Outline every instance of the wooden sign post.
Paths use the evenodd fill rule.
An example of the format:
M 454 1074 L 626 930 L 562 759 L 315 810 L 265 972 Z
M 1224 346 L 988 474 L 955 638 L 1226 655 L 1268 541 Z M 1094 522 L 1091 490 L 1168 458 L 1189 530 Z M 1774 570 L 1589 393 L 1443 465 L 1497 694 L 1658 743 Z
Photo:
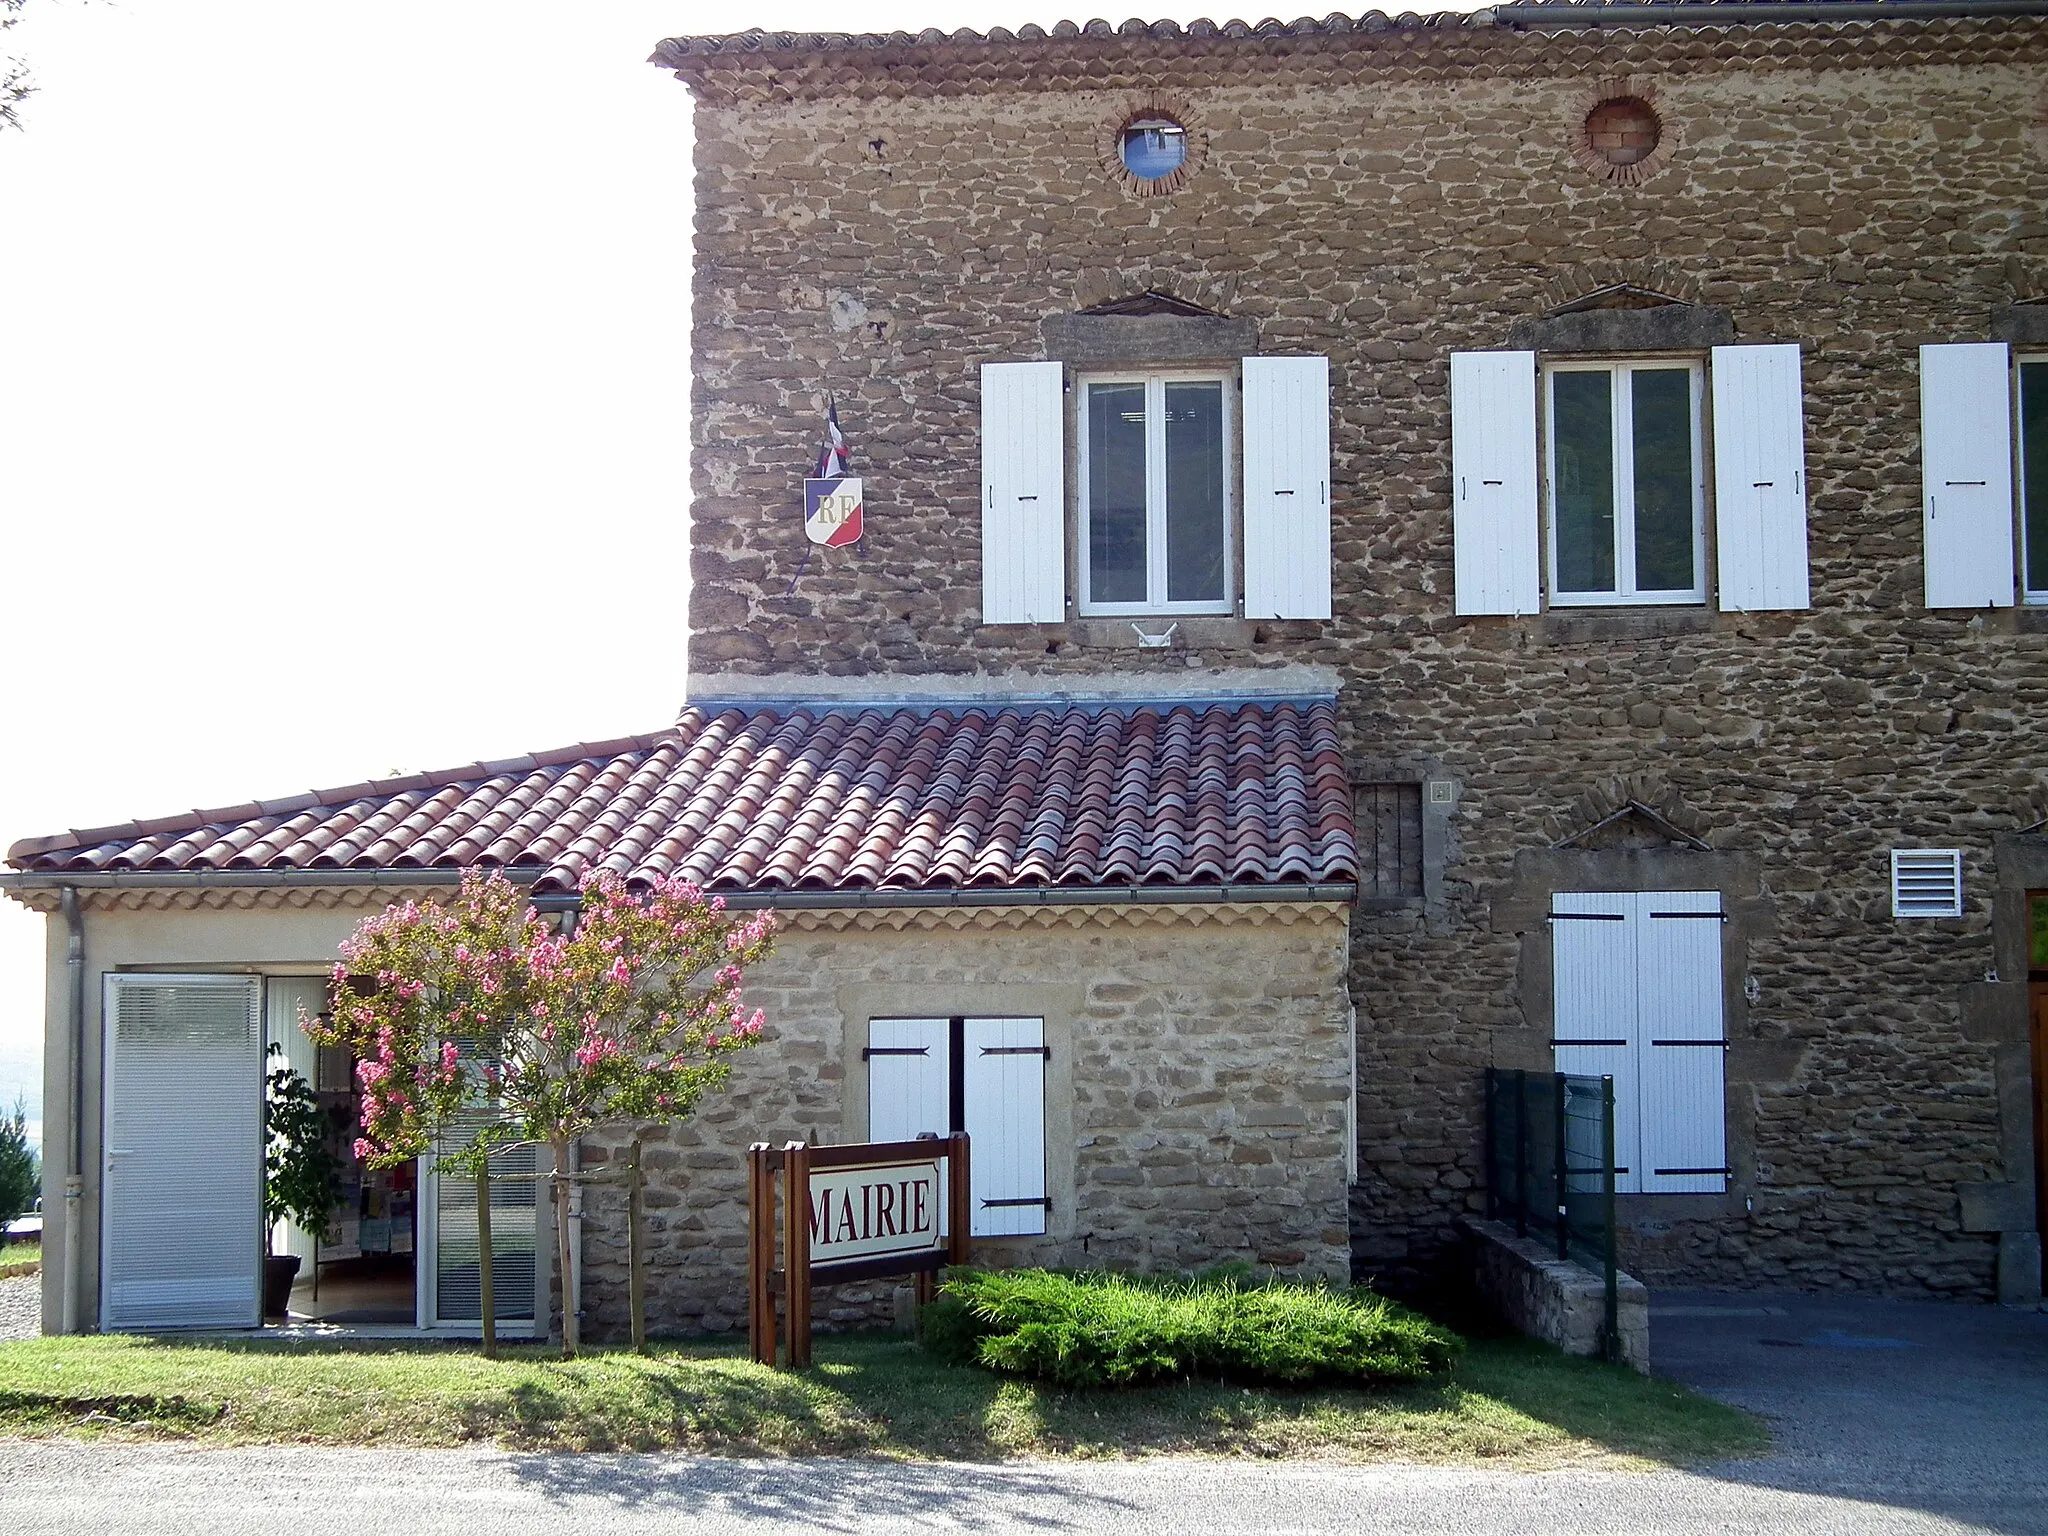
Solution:
M 811 1364 L 811 1293 L 814 1280 L 829 1284 L 904 1274 L 916 1275 L 920 1303 L 933 1299 L 939 1269 L 968 1262 L 971 1217 L 969 1138 L 960 1132 L 943 1139 L 812 1147 L 794 1140 L 778 1151 L 761 1142 L 749 1149 L 749 1329 L 751 1357 L 760 1364 L 776 1364 L 775 1290 L 782 1291 L 784 1362 L 793 1368 Z M 777 1267 L 776 1174 L 781 1174 L 782 1264 Z

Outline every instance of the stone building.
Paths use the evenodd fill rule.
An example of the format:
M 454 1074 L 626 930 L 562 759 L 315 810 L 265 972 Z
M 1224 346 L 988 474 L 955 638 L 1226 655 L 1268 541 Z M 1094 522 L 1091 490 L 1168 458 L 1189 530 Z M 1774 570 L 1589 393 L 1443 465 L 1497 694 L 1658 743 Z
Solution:
M 1328 668 L 1360 814 L 1361 890 L 1349 954 L 1358 1025 L 1360 1165 L 1349 1222 L 1358 1267 L 1400 1285 L 1437 1267 L 1480 1182 L 1480 1070 L 1488 1064 L 1615 1071 L 1623 1086 L 1628 1265 L 1648 1278 L 1990 1297 L 2038 1294 L 2035 964 L 2047 963 L 2029 897 L 2048 880 L 2043 773 L 2048 561 L 2048 26 L 2035 8 L 1958 3 L 1896 20 L 1881 3 L 1502 6 L 1468 16 L 944 34 L 673 39 L 656 53 L 697 96 L 692 692 L 1072 687 L 1112 675 L 1137 690 L 1272 667 Z M 791 485 L 831 398 L 865 482 L 866 542 L 800 566 Z
M 2041 1025 L 2048 1012 L 2048 805 L 2040 711 L 2048 686 L 2048 4 L 1748 0 L 1743 5 L 1509 4 L 1469 16 L 854 37 L 742 34 L 659 46 L 696 100 L 690 679 L 682 718 L 656 736 L 16 845 L 5 888 L 52 914 L 50 1043 L 50 1161 L 47 1326 L 116 1326 L 172 1295 L 121 1232 L 121 1030 L 206 1002 L 233 1064 L 295 1007 L 361 909 L 496 862 L 560 908 L 587 867 L 688 875 L 787 915 L 778 954 L 751 982 L 774 1027 L 717 1103 L 653 1147 L 657 1321 L 714 1330 L 740 1320 L 742 1147 L 751 1140 L 845 1141 L 953 1121 L 1012 1151 L 975 1164 L 986 1256 L 1174 1268 L 1234 1258 L 1415 1289 L 1449 1264 L 1457 1219 L 1483 1202 L 1481 1074 L 1488 1065 L 1612 1073 L 1617 1084 L 1625 1263 L 1648 1280 L 2037 1298 Z M 411 1196 L 420 1324 L 462 1324 L 461 1212 L 423 1177 Z M 861 538 L 807 539 L 805 486 L 831 412 L 860 486 Z M 599 1330 L 624 1308 L 618 1212 L 592 1196 L 574 1289 Z M 221 1308 L 245 1306 L 237 1275 L 190 1275 Z M 542 1240 L 524 1295 L 541 1319 L 550 1286 Z M 821 1303 L 849 1321 L 881 1304 L 855 1290 Z

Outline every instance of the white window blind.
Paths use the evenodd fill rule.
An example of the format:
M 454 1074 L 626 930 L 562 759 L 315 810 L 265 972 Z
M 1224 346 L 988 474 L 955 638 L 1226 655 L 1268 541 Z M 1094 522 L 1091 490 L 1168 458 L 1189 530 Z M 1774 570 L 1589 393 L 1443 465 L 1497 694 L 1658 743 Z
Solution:
M 2016 595 L 2013 541 L 2012 414 L 2008 352 L 2003 342 L 1921 346 L 1920 353 L 1925 604 L 1930 608 L 2011 606 Z
M 1784 345 L 1714 347 L 1710 358 L 1713 413 L 1716 553 L 1720 608 L 1724 611 L 1805 609 L 1810 606 L 1803 443 L 1803 403 L 1798 346 Z
M 1962 916 L 1962 852 L 1952 849 L 1898 849 L 1891 852 L 1892 914 L 1895 918 L 1945 918 Z
M 260 1319 L 263 1022 L 261 981 L 243 976 L 108 976 L 105 985 L 105 1078 L 101 1254 L 102 1330 L 257 1327 Z
M 1242 359 L 1244 462 L 1244 613 L 1247 618 L 1324 619 L 1331 617 L 1330 395 L 1328 357 L 1253 357 Z
M 962 1129 L 971 1137 L 972 1236 L 1036 1235 L 1048 1230 L 1044 1110 L 1046 1053 L 1042 1018 L 955 1017 L 871 1019 L 866 1057 L 868 1088 L 868 1137 L 874 1141 L 912 1140 L 925 1132 L 940 1136 Z
M 1531 614 L 1540 607 L 1540 553 L 1537 462 L 1535 353 L 1526 351 L 1452 353 L 1450 367 L 1455 611 L 1459 614 Z
M 1718 1192 L 1726 1188 L 1724 1020 L 1721 969 L 1721 899 L 1717 892 L 1555 893 L 1551 908 L 1555 1063 L 1560 1072 L 1615 1078 L 1617 1189 L 1624 1192 L 1665 1193 Z
M 1065 489 L 1063 367 L 1057 362 L 983 364 L 982 369 L 982 620 L 984 624 L 1055 623 L 1065 620 Z

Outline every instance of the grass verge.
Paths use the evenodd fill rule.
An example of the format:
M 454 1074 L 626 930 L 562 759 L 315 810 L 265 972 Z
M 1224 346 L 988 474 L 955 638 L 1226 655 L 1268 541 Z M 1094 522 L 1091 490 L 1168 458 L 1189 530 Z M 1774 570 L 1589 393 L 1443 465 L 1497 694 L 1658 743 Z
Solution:
M 1677 1387 L 1516 1338 L 1476 1341 L 1446 1381 L 1393 1389 L 1249 1389 L 1205 1380 L 1118 1391 L 1068 1391 L 945 1364 L 895 1336 L 819 1336 L 811 1372 L 780 1372 L 752 1365 L 738 1345 L 663 1346 L 647 1357 L 605 1350 L 565 1364 L 538 1347 L 511 1349 L 496 1363 L 445 1345 L 150 1340 L 128 1337 L 40 1339 L 0 1346 L 0 1436 L 86 1435 L 204 1442 L 449 1445 L 487 1441 L 522 1450 L 686 1450 L 718 1454 L 867 1455 L 909 1459 L 1100 1458 L 1163 1453 L 1520 1465 L 1684 1463 L 1761 1451 L 1767 1439 L 1754 1419 Z
M 42 1255 L 40 1240 L 26 1242 L 16 1241 L 0 1247 L 0 1278 L 38 1273 L 40 1268 Z

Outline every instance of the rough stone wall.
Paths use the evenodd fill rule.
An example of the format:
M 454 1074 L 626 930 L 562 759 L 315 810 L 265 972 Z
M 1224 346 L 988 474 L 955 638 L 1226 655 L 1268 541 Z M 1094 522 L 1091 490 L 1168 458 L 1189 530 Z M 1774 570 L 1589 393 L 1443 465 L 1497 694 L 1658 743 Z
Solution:
M 1997 1236 L 1964 1230 L 1958 1186 L 2030 1178 L 2001 1148 L 1995 1058 L 2011 1026 L 1974 1027 L 1958 996 L 1991 970 L 1989 843 L 2040 816 L 2048 669 L 2039 614 L 1921 609 L 1917 344 L 1988 338 L 1990 310 L 2048 290 L 2048 163 L 2041 126 L 2048 27 L 2013 21 L 1882 28 L 1741 28 L 1646 44 L 1638 33 L 1492 37 L 1404 41 L 1398 69 L 1373 55 L 1244 50 L 1046 70 L 1042 82 L 927 71 L 749 65 L 698 79 L 692 672 L 1033 674 L 1050 686 L 1095 672 L 1312 662 L 1339 668 L 1348 741 L 1361 760 L 1431 765 L 1460 785 L 1440 903 L 1357 921 L 1350 980 L 1360 1015 L 1362 1181 L 1353 1198 L 1360 1265 L 1398 1284 L 1418 1281 L 1452 1249 L 1454 1217 L 1478 1205 L 1478 1070 L 1527 1027 L 1517 973 L 1525 935 L 1493 919 L 1517 852 L 1550 845 L 1631 784 L 1682 808 L 1714 849 L 1756 854 L 1776 921 L 1748 957 L 1759 994 L 1741 1027 L 1781 1065 L 1730 1089 L 1730 1122 L 1753 1123 L 1756 1154 L 1726 1201 L 1642 1208 L 1627 1264 L 1644 1277 L 1990 1295 Z M 978 627 L 978 363 L 1040 357 L 1043 318 L 1152 286 L 1259 323 L 1261 350 L 1332 357 L 1335 618 L 1326 624 L 1211 626 L 1197 651 L 1098 649 L 1088 626 Z M 1698 609 L 1460 619 L 1451 613 L 1448 354 L 1503 345 L 1512 326 L 1615 279 L 1727 308 L 1741 340 L 1798 340 L 1804 353 L 1812 609 L 1745 616 Z M 830 390 L 867 483 L 866 547 L 820 553 L 785 597 L 803 550 L 795 493 Z M 1132 198 L 1101 167 L 1106 128 L 1152 93 L 1181 109 L 1206 144 L 1202 169 L 1172 197 Z M 1653 91 L 1669 152 L 1639 186 L 1603 181 L 1573 154 L 1575 131 L 1606 80 Z M 1967 917 L 1899 924 L 1888 916 L 1886 849 L 1903 844 L 1966 849 Z
M 762 1045 L 735 1058 L 732 1079 L 686 1123 L 645 1146 L 649 1322 L 656 1332 L 720 1331 L 745 1325 L 746 1147 L 753 1142 L 865 1140 L 861 1052 L 868 1017 L 964 1013 L 1044 1016 L 1048 1041 L 1047 1118 L 1051 1210 L 1047 1237 L 977 1241 L 976 1257 L 992 1262 L 1183 1270 L 1236 1259 L 1339 1280 L 1349 1273 L 1345 1145 L 1350 1069 L 1344 984 L 1347 930 L 1339 909 L 1324 907 L 1168 914 L 1067 910 L 969 922 L 963 914 L 792 924 L 768 961 L 750 974 L 748 992 L 770 1021 Z M 628 1325 L 624 1195 L 607 1189 L 590 1196 L 585 1223 L 585 1314 L 597 1337 L 621 1335 Z M 822 1326 L 888 1322 L 895 1280 L 819 1290 L 815 1317 Z M 585 1162 L 614 1160 L 623 1148 L 618 1138 L 589 1143 Z

